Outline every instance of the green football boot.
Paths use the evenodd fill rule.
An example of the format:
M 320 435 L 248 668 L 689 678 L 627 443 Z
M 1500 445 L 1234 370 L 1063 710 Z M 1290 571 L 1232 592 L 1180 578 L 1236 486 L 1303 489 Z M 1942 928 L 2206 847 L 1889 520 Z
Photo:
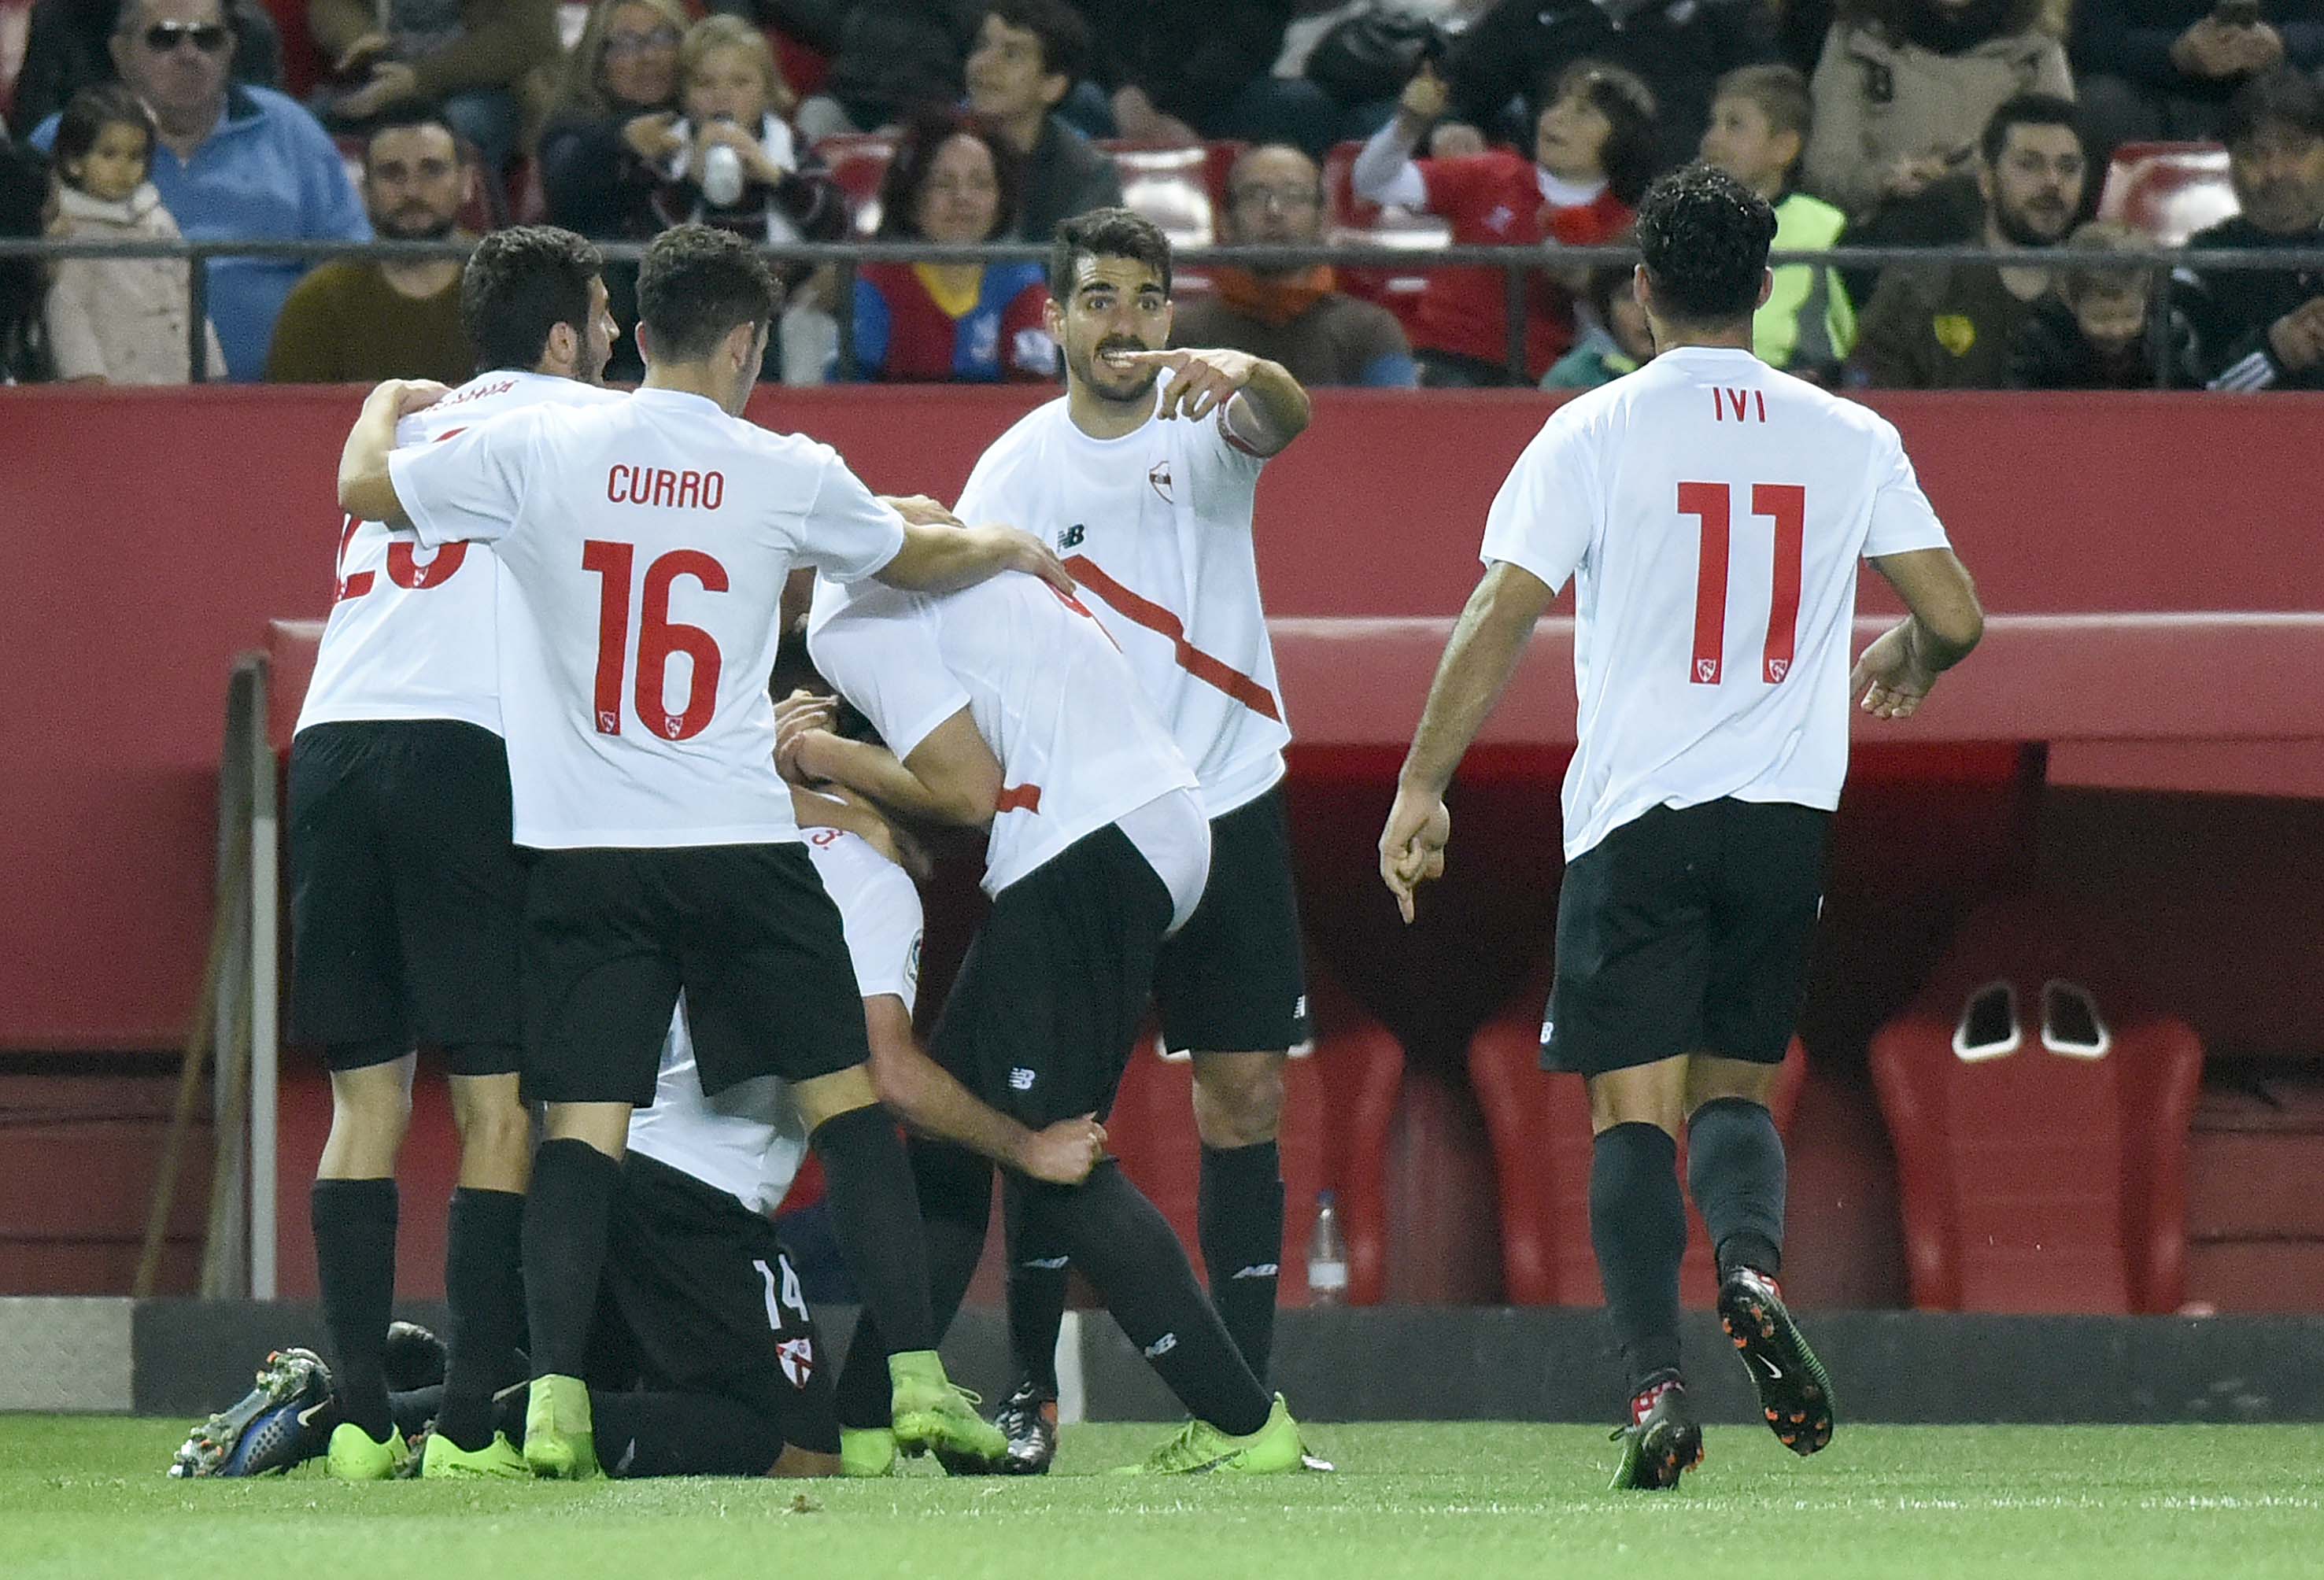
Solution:
M 1259 1431 L 1243 1437 L 1231 1436 L 1202 1420 L 1189 1420 L 1141 1465 L 1119 1468 L 1116 1474 L 1184 1474 L 1214 1473 L 1246 1474 L 1274 1474 L 1302 1471 L 1305 1456 L 1300 1431 L 1280 1394 L 1274 1397 L 1269 1417 Z
M 430 1433 L 421 1452 L 420 1474 L 422 1479 L 484 1479 L 532 1480 L 535 1473 L 522 1452 L 511 1443 L 505 1434 L 496 1431 L 488 1444 L 478 1451 L 466 1451 L 438 1432 Z
M 406 1472 L 410 1456 L 410 1447 L 400 1432 L 392 1428 L 385 1442 L 374 1440 L 356 1424 L 344 1420 L 331 1432 L 326 1455 L 327 1474 L 335 1480 L 352 1483 L 394 1480 Z
M 1008 1444 L 1004 1435 L 977 1412 L 978 1397 L 949 1382 L 936 1351 L 898 1353 L 890 1355 L 892 1436 L 897 1448 L 908 1456 L 936 1449 L 958 1460 L 998 1464 L 1006 1457 Z
M 529 1392 L 523 1456 L 535 1476 L 581 1481 L 601 1474 L 594 1446 L 593 1418 L 586 1387 L 579 1378 L 550 1374 L 532 1380 Z
M 841 1456 L 843 1475 L 849 1478 L 876 1478 L 894 1475 L 898 1454 L 895 1436 L 890 1428 L 841 1428 Z

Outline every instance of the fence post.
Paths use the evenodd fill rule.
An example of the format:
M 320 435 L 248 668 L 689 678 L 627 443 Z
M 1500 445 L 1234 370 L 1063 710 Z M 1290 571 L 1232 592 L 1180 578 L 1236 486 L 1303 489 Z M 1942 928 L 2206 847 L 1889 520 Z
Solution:
M 1525 267 L 1521 264 L 1503 264 L 1505 310 L 1507 327 L 1506 354 L 1508 371 L 1515 383 L 1521 386 L 1530 383 L 1527 354 L 1527 309 Z M 1528 249 L 1512 249 L 1521 253 Z
M 187 256 L 189 315 L 189 381 L 197 384 L 208 381 L 208 288 L 207 254 L 198 246 L 189 252 Z
M 263 655 L 251 655 L 246 749 L 250 778 L 248 846 L 250 1082 L 249 1087 L 249 1296 L 271 1300 L 277 1292 L 277 1128 L 278 1112 L 280 918 L 278 778 L 273 749 L 269 734 L 271 666 Z

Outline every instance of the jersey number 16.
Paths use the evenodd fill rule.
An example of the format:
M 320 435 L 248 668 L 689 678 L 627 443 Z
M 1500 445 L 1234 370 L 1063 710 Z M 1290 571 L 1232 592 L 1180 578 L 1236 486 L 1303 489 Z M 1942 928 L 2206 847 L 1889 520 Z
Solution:
M 1678 514 L 1697 517 L 1702 533 L 1690 680 L 1698 684 L 1718 684 L 1722 681 L 1729 553 L 1730 488 L 1724 482 L 1682 482 L 1677 486 Z M 1771 607 L 1763 646 L 1762 680 L 1767 684 L 1780 684 L 1789 673 L 1794 658 L 1802 589 L 1804 528 L 1804 488 L 1793 484 L 1757 483 L 1751 486 L 1751 513 L 1773 520 Z
M 707 727 L 715 712 L 723 657 L 710 631 L 669 619 L 673 582 L 681 575 L 693 576 L 707 593 L 728 591 L 727 570 L 712 556 L 698 550 L 678 548 L 658 556 L 646 567 L 637 641 L 638 668 L 632 699 L 638 719 L 654 731 L 673 741 L 691 739 Z M 622 690 L 632 608 L 636 545 L 588 539 L 583 545 L 582 568 L 600 575 L 599 644 L 593 704 L 596 732 L 616 736 L 622 733 Z M 671 654 L 682 653 L 691 660 L 687 694 L 678 712 L 668 709 L 665 684 Z

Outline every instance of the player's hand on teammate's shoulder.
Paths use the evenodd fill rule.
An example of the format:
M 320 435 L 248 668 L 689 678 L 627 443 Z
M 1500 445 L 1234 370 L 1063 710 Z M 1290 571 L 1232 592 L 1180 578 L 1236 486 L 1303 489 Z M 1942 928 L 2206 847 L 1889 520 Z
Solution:
M 1379 862 L 1382 879 L 1396 899 L 1404 922 L 1414 922 L 1416 893 L 1421 884 L 1442 877 L 1445 868 L 1444 850 L 1450 836 L 1450 815 L 1442 799 L 1401 784 L 1379 840 Z
M 925 495 L 883 496 L 881 501 L 892 508 L 909 523 L 918 526 L 941 526 L 960 527 L 964 525 L 952 511 L 936 500 Z
M 396 416 L 401 418 L 432 406 L 450 393 L 450 387 L 436 380 L 386 380 L 374 393 L 381 398 L 387 398 L 382 393 L 392 388 Z
M 1060 592 L 1071 596 L 1076 588 L 1074 578 L 1052 547 L 1041 538 L 1016 528 L 997 524 L 966 529 L 988 536 L 1001 568 L 1020 571 L 1041 578 Z
M 1028 1134 L 1017 1162 L 1019 1172 L 1042 1182 L 1068 1186 L 1080 1184 L 1105 1156 L 1106 1132 L 1092 1113 L 1061 1121 Z
M 1923 661 L 1912 645 L 1909 620 L 1890 629 L 1867 648 L 1855 665 L 1850 678 L 1850 694 L 1858 698 L 1861 710 L 1881 720 L 1910 717 L 1933 687 L 1938 672 Z

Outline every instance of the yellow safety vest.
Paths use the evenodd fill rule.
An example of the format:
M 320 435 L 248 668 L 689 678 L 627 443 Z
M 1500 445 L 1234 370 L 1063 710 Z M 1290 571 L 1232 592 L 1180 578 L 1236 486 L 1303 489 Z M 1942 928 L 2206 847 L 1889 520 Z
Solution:
M 1770 297 L 1754 317 L 1754 347 L 1760 359 L 1777 368 L 1833 366 L 1848 357 L 1856 338 L 1856 316 L 1836 269 L 1793 263 L 1775 267 Z M 1838 208 L 1796 191 L 1775 205 L 1777 229 L 1773 244 L 1775 250 L 1829 248 L 1836 244 L 1846 225 L 1845 216 Z

